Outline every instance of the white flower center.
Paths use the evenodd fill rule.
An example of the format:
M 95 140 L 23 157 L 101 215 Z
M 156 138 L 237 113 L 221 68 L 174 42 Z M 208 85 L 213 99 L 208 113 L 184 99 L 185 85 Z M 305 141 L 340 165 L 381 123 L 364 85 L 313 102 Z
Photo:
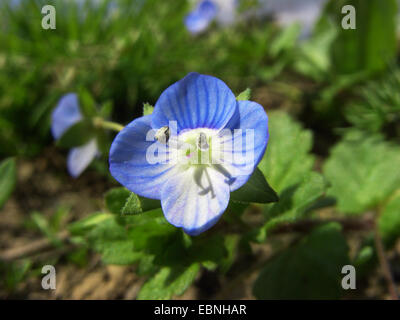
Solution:
M 211 165 L 217 159 L 220 148 L 220 138 L 218 135 L 218 130 L 206 128 L 195 128 L 197 129 L 186 130 L 180 133 L 176 138 L 169 141 L 170 148 L 176 147 L 178 164 L 189 165 Z

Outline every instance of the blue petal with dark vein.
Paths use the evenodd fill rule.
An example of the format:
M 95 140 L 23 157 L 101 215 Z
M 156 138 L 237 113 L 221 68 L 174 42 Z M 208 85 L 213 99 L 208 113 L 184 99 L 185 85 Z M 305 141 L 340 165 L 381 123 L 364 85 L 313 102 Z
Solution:
M 262 158 L 267 147 L 269 137 L 268 122 L 268 117 L 262 106 L 253 101 L 238 101 L 238 113 L 235 114 L 225 128 L 230 130 L 233 134 L 227 135 L 224 141 L 223 129 L 221 132 L 223 143 L 227 147 L 223 150 L 234 155 L 230 161 L 226 161 L 223 165 L 228 172 L 237 179 L 230 185 L 230 190 L 233 191 L 239 188 L 246 183 Z M 247 144 L 246 139 L 247 129 L 253 130 L 254 144 Z M 239 162 L 234 160 L 236 159 L 245 160 L 245 162 Z M 241 129 L 242 131 L 235 131 L 235 129 Z M 248 154 L 252 156 L 247 159 Z
M 169 125 L 169 121 L 177 121 L 178 134 L 183 129 L 207 128 L 216 129 L 222 129 L 228 122 L 236 111 L 236 99 L 232 92 L 224 82 L 214 77 L 195 73 L 190 73 L 186 77 L 167 88 L 161 95 L 157 102 L 153 113 L 152 124 L 152 128 L 159 128 Z
M 161 187 L 172 173 L 174 166 L 170 163 L 159 163 L 151 164 L 147 158 L 147 150 L 152 146 L 157 147 L 159 156 L 166 156 L 168 152 L 165 145 L 159 143 L 154 141 L 146 141 L 146 137 L 151 129 L 151 114 L 134 120 L 121 131 L 117 135 L 112 144 L 109 157 L 110 171 L 113 177 L 129 190 L 141 196 L 153 199 L 161 199 Z

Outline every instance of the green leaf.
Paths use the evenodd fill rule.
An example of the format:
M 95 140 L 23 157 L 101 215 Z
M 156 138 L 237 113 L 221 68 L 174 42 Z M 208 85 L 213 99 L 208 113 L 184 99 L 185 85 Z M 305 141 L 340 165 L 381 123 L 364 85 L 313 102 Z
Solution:
M 224 242 L 227 253 L 226 257 L 222 258 L 220 262 L 220 269 L 223 274 L 227 273 L 230 269 L 234 262 L 236 258 L 236 254 L 237 252 L 240 239 L 239 235 L 226 235 L 224 238 Z
M 170 299 L 174 296 L 178 296 L 184 293 L 184 292 L 194 281 L 200 269 L 199 263 L 195 263 L 188 267 L 174 268 L 167 267 L 161 268 L 159 272 L 157 273 L 144 284 L 139 293 L 137 298 L 140 300 L 163 300 Z
M 246 184 L 237 190 L 231 193 L 230 200 L 243 203 L 252 203 L 250 202 L 259 203 L 266 203 L 275 202 L 279 201 L 279 198 L 274 190 L 270 187 L 263 174 L 257 167 L 256 169 Z
M 109 264 L 127 265 L 144 260 L 147 264 L 147 270 L 154 270 L 154 256 L 151 251 L 151 246 L 157 245 L 161 248 L 157 252 L 158 256 L 161 252 L 165 252 L 165 246 L 170 235 L 179 230 L 167 223 L 160 210 L 158 211 L 151 211 L 144 215 L 136 216 L 119 216 L 112 214 L 101 213 L 92 215 L 82 220 L 75 223 L 68 228 L 73 235 L 83 235 L 90 247 L 91 248 L 101 254 L 103 262 Z
M 339 224 L 331 223 L 319 227 L 313 230 L 312 233 L 302 239 L 300 243 L 286 250 L 271 260 L 267 262 L 254 284 L 253 292 L 257 299 L 339 299 L 344 291 L 341 287 L 341 280 L 342 276 L 341 271 L 342 267 L 349 263 L 348 252 L 348 247 L 345 239 L 341 232 L 341 228 Z
M 9 263 L 0 262 L 0 271 L 2 275 L 0 282 L 3 288 L 9 290 L 7 291 L 12 291 L 16 289 L 18 284 L 22 281 L 28 276 L 28 272 L 32 270 L 32 261 L 25 259 L 24 260 L 15 262 L 7 262 Z
M 108 210 L 112 213 L 117 214 L 119 215 L 124 207 L 127 200 L 130 196 L 131 192 L 125 188 L 121 187 L 117 188 L 114 188 L 108 191 L 105 196 L 105 203 Z
M 396 29 L 397 5 L 396 0 L 371 0 L 367 1 L 361 0 L 332 0 L 328 5 L 326 10 L 329 17 L 332 18 L 338 31 L 338 35 L 331 48 L 332 59 L 332 63 L 335 67 L 334 71 L 340 73 L 353 73 L 361 71 L 366 71 L 375 72 L 386 68 L 389 63 L 395 59 L 397 50 Z M 341 27 L 342 19 L 346 16 L 340 12 L 344 5 L 350 5 L 354 6 L 356 13 L 356 29 L 344 29 Z
M 300 34 L 301 29 L 301 25 L 297 23 L 294 23 L 287 27 L 283 29 L 283 30 L 277 38 L 275 38 L 270 47 L 270 52 L 273 57 L 276 57 L 281 53 L 287 50 L 294 48 L 296 44 L 298 38 Z
M 143 253 L 134 250 L 134 243 L 132 240 L 128 240 L 124 239 L 125 240 L 114 240 L 107 243 L 97 243 L 96 248 L 97 251 L 101 252 L 102 256 L 102 261 L 106 264 L 125 265 L 129 265 L 134 263 L 140 260 L 144 255 Z
M 113 218 L 113 216 L 107 213 L 95 213 L 91 215 L 71 224 L 68 227 L 68 229 L 71 233 L 72 234 L 76 235 L 81 234 L 93 228 L 97 225 L 102 223 L 105 221 Z
M 161 208 L 161 204 L 159 200 L 150 199 L 138 196 L 130 191 L 123 187 L 117 187 L 119 188 L 114 188 L 108 191 L 105 197 L 106 205 L 109 211 L 115 214 L 131 215 L 135 215 L 156 209 Z
M 312 135 L 309 130 L 305 130 L 287 114 L 282 112 L 269 112 L 269 131 L 270 133 L 267 150 L 259 165 L 260 169 L 271 186 L 280 194 L 284 189 L 293 185 L 303 180 L 306 175 L 311 171 L 314 163 L 314 157 L 309 154 L 312 146 Z
M 123 207 L 120 212 L 124 215 L 135 215 L 139 214 L 156 209 L 157 209 L 161 208 L 161 204 L 159 200 L 150 199 L 138 196 L 134 193 L 130 193 L 129 197 L 127 198 L 125 203 Z
M 37 229 L 41 232 L 51 241 L 53 245 L 58 246 L 62 246 L 62 242 L 58 239 L 55 233 L 52 229 L 50 225 L 48 220 L 44 217 L 44 215 L 39 212 L 33 212 L 31 215 L 31 219 Z
M 294 68 L 299 72 L 318 81 L 324 81 L 329 77 L 332 64 L 330 53 L 331 46 L 337 35 L 337 29 L 335 24 L 325 17 L 322 17 L 318 23 L 317 23 L 313 32 L 313 36 L 299 44 L 298 52 L 298 56 L 294 62 Z
M 12 193 L 15 188 L 17 179 L 16 166 L 14 158 L 7 158 L 0 163 L 0 209 L 1 209 Z
M 102 255 L 102 261 L 107 264 L 129 265 L 139 260 L 143 256 L 142 252 L 135 250 L 134 245 L 134 238 L 129 236 L 129 231 L 126 225 L 115 215 L 107 215 L 112 218 L 107 218 L 99 216 L 97 222 L 90 230 L 87 234 L 87 238 L 91 247 Z
M 131 192 L 128 198 L 125 203 L 124 207 L 120 210 L 121 213 L 125 215 L 133 215 L 142 213 L 142 210 L 140 201 L 139 197 L 135 194 Z
M 400 186 L 400 171 L 395 169 L 400 162 L 400 151 L 398 147 L 382 140 L 380 136 L 365 136 L 354 132 L 349 134 L 339 143 L 332 149 L 330 157 L 325 163 L 323 171 L 328 180 L 332 186 L 327 194 L 337 199 L 337 207 L 340 212 L 351 214 L 358 214 L 373 208 L 389 197 L 393 191 Z
M 148 103 L 144 103 L 143 108 L 143 114 L 144 116 L 152 114 L 154 110 L 154 107 Z
M 107 119 L 111 117 L 113 109 L 113 102 L 111 101 L 107 101 L 101 105 L 99 113 L 99 116 L 104 119 Z
M 265 211 L 267 222 L 260 228 L 255 230 L 250 233 L 252 239 L 258 242 L 262 242 L 265 241 L 269 231 L 283 223 L 292 223 L 304 217 L 308 213 L 309 213 L 316 202 L 319 199 L 324 195 L 326 187 L 326 183 L 323 177 L 318 173 L 314 172 L 310 172 L 301 183 L 298 184 L 286 189 L 281 194 L 280 202 L 270 206 L 266 206 Z
M 89 119 L 85 119 L 80 121 L 69 128 L 56 143 L 59 147 L 70 148 L 83 145 L 93 138 L 95 131 L 94 127 L 92 123 Z
M 383 210 L 379 218 L 378 223 L 380 232 L 385 242 L 389 245 L 393 244 L 400 235 L 400 193 L 393 198 L 389 201 Z
M 82 89 L 81 91 L 80 89 L 79 95 L 80 107 L 84 116 L 90 118 L 97 116 L 96 102 L 95 101 L 92 96 L 86 89 Z
M 250 100 L 251 96 L 251 90 L 252 89 L 248 88 L 247 89 L 240 93 L 236 98 L 237 101 Z

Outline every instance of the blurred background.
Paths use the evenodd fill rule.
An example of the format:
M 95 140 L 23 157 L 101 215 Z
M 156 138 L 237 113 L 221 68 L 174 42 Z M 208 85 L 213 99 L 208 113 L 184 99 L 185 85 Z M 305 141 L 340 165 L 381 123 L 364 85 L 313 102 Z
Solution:
M 16 181 L 11 193 L 0 209 L 0 251 L 18 248 L 59 231 L 66 225 L 104 207 L 103 194 L 117 183 L 108 174 L 107 153 L 96 159 L 77 180 L 69 176 L 66 167 L 66 150 L 56 147 L 50 131 L 51 113 L 61 96 L 69 92 L 88 92 L 96 103 L 113 106 L 108 118 L 125 125 L 142 114 L 144 102 L 154 105 L 163 90 L 192 71 L 212 75 L 223 80 L 236 95 L 248 88 L 252 89 L 251 100 L 258 102 L 269 112 L 283 112 L 312 134 L 313 140 L 310 151 L 316 159 L 314 169 L 320 171 L 334 146 L 347 134 L 377 135 L 398 149 L 400 141 L 400 92 L 398 3 L 394 0 L 215 0 L 219 12 L 208 19 L 195 14 L 200 1 L 190 0 L 64 0 L 2 0 L 0 4 L 0 159 L 13 158 L 16 164 Z M 57 247 L 33 258 L 1 262 L 0 298 L 134 299 L 143 281 L 132 266 L 104 265 L 97 254 L 86 248 Z M 247 279 L 231 292 L 223 291 L 224 279 L 207 270 L 185 294 L 183 298 L 255 298 L 250 288 L 252 279 Z M 361 288 L 346 298 L 386 298 L 387 293 L 381 273 L 373 271 L 362 280 Z M 37 261 L 57 262 L 58 288 L 53 293 L 40 289 L 40 270 Z M 395 281 L 400 282 L 400 242 L 396 239 L 388 251 Z M 43 30 L 41 8 L 49 3 L 56 8 L 56 30 Z M 356 30 L 342 29 L 342 6 L 350 4 L 356 8 Z M 269 254 L 271 244 L 263 244 L 258 249 L 264 256 Z M 356 246 L 366 238 L 355 234 L 349 238 Z M 390 169 L 399 172 L 400 162 L 392 162 Z M 113 137 L 111 133 L 107 138 L 109 144 Z

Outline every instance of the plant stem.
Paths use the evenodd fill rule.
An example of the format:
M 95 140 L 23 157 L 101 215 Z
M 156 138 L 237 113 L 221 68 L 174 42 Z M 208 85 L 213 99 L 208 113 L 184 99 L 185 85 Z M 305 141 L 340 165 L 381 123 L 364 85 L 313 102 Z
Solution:
M 377 252 L 379 263 L 381 267 L 384 276 L 387 282 L 388 287 L 390 294 L 392 300 L 399 300 L 399 297 L 398 297 L 395 283 L 391 273 L 390 267 L 385 255 L 383 242 L 379 232 L 378 227 L 379 226 L 375 225 L 374 237 L 376 250 Z
M 121 125 L 121 124 L 109 121 L 107 121 L 99 117 L 97 117 L 93 119 L 94 125 L 97 127 L 105 129 L 108 129 L 119 132 L 120 131 L 125 127 Z
M 0 261 L 8 262 L 23 258 L 28 257 L 34 254 L 42 252 L 50 249 L 54 247 L 54 243 L 47 238 L 44 238 L 39 240 L 31 242 L 23 246 L 18 247 L 9 249 L 0 253 Z M 68 242 L 70 235 L 68 231 L 61 231 L 55 238 L 63 243 Z

